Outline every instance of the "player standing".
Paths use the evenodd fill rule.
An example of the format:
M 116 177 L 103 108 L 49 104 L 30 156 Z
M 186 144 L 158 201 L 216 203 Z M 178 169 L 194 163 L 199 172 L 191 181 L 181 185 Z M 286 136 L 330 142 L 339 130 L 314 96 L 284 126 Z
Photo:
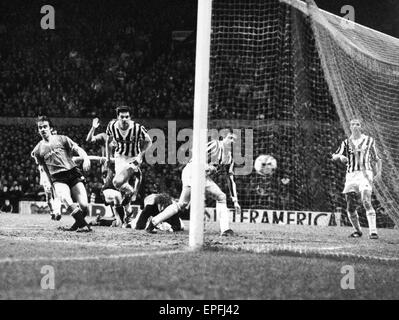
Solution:
M 111 150 L 110 143 L 115 141 L 116 147 L 114 154 L 115 162 L 115 176 L 113 180 L 113 184 L 124 196 L 122 204 L 125 208 L 126 214 L 131 214 L 131 209 L 130 202 L 135 200 L 140 186 L 142 175 L 139 167 L 143 160 L 143 157 L 146 151 L 151 145 L 152 141 L 145 128 L 135 121 L 131 120 L 129 107 L 125 106 L 121 106 L 116 108 L 117 119 L 114 119 L 109 122 L 106 132 L 107 135 L 106 150 L 107 165 L 110 165 Z M 129 183 L 130 179 L 135 177 L 133 186 Z
M 332 158 L 334 161 L 339 160 L 347 165 L 345 186 L 343 192 L 346 198 L 348 215 L 353 227 L 355 231 L 349 236 L 356 238 L 362 236 L 357 209 L 357 205 L 358 195 L 360 194 L 361 200 L 366 211 L 369 228 L 369 235 L 370 239 L 378 239 L 376 223 L 376 214 L 371 202 L 372 187 L 373 179 L 378 178 L 381 174 L 382 166 L 382 162 L 377 152 L 375 140 L 371 137 L 361 133 L 361 122 L 357 119 L 352 119 L 350 123 L 351 136 L 343 141 L 337 151 L 333 154 Z M 376 162 L 374 178 L 373 166 Z
M 207 152 L 208 162 L 206 172 L 206 182 L 205 189 L 206 193 L 212 196 L 216 201 L 216 212 L 220 219 L 220 231 L 222 236 L 231 236 L 235 233 L 229 228 L 230 218 L 230 213 L 227 204 L 226 195 L 212 179 L 211 177 L 216 174 L 224 174 L 228 179 L 228 185 L 230 193 L 234 206 L 237 211 L 241 209 L 238 201 L 233 169 L 234 167 L 234 161 L 229 147 L 236 141 L 237 136 L 229 132 L 222 141 L 216 140 L 210 141 L 207 146 Z M 193 169 L 191 159 L 182 172 L 182 191 L 178 202 L 170 205 L 164 210 L 156 216 L 149 219 L 145 230 L 152 233 L 156 226 L 176 214 L 181 210 L 188 206 L 190 200 L 192 179 L 191 176 Z
M 33 149 L 32 154 L 38 164 L 42 166 L 48 177 L 49 181 L 54 187 L 54 191 L 67 208 L 67 213 L 71 215 L 76 221 L 67 231 L 75 231 L 86 226 L 90 229 L 85 219 L 89 212 L 87 194 L 85 187 L 83 183 L 85 180 L 82 174 L 72 159 L 73 153 L 76 152 L 79 156 L 83 158 L 83 170 L 87 172 L 90 168 L 90 161 L 85 151 L 67 136 L 61 135 L 51 135 L 51 129 L 52 125 L 49 119 L 45 116 L 39 116 L 36 122 L 39 133 L 42 139 Z M 79 206 L 73 203 L 72 197 L 78 202 Z

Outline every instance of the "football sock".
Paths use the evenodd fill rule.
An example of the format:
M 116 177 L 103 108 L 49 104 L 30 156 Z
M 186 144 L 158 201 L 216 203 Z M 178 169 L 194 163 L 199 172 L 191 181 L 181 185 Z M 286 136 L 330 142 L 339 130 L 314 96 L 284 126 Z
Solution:
M 123 206 L 119 205 L 115 205 L 117 206 L 114 206 L 116 212 L 119 216 L 121 221 L 123 222 L 124 221 L 125 213 Z
M 89 215 L 89 209 L 87 205 L 86 207 L 85 207 L 81 209 L 83 214 L 83 218 L 84 218 Z
M 59 198 L 54 198 L 53 200 L 52 198 L 52 203 L 53 213 L 56 215 L 60 215 L 61 213 L 61 202 Z
M 76 221 L 78 225 L 78 227 L 83 227 L 87 224 L 86 223 L 84 219 L 83 213 L 79 206 L 77 204 L 73 203 L 67 209 L 67 213 L 71 215 Z
M 71 214 L 73 216 L 75 211 L 79 210 L 79 206 L 77 204 L 73 203 L 71 204 L 67 207 L 66 212 L 67 214 Z
M 348 216 L 352 225 L 355 230 L 356 231 L 361 232 L 361 228 L 360 226 L 359 219 L 357 211 L 355 211 L 351 213 L 349 211 Z
M 373 209 L 366 211 L 366 214 L 368 222 L 369 228 L 369 232 L 370 234 L 375 233 L 377 233 L 376 218 L 376 214 L 374 209 Z
M 230 217 L 230 212 L 227 207 L 226 202 L 216 202 L 216 213 L 220 220 L 220 229 L 221 233 L 231 228 L 229 227 Z

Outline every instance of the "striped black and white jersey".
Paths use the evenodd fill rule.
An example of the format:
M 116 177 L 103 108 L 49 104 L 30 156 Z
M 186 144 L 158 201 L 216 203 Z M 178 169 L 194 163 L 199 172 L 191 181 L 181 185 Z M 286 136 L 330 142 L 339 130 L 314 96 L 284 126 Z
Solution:
M 129 126 L 125 131 L 121 128 L 117 119 L 115 119 L 110 121 L 107 127 L 106 134 L 110 137 L 112 137 L 113 141 L 116 143 L 115 156 L 116 157 L 132 158 L 138 155 L 141 151 L 141 146 L 145 139 L 147 134 L 147 130 L 143 126 L 136 122 L 132 120 L 129 121 Z
M 228 174 L 233 174 L 234 163 L 231 151 L 226 152 L 224 145 L 221 141 L 217 140 L 211 140 L 207 145 L 207 163 L 211 165 L 216 169 L 216 173 L 222 171 Z
M 209 176 L 224 175 L 228 176 L 227 182 L 231 197 L 236 200 L 238 199 L 237 196 L 236 185 L 234 179 L 234 160 L 231 151 L 227 151 L 222 141 L 216 140 L 211 140 L 207 145 L 207 165 L 213 169 L 206 174 Z M 189 162 L 193 161 L 191 159 Z
M 372 137 L 362 134 L 360 138 L 356 140 L 349 138 L 343 141 L 338 149 L 335 153 L 335 155 L 343 155 L 348 158 L 347 167 L 347 173 L 355 172 L 356 171 L 373 170 L 373 166 L 375 162 L 379 157 L 375 144 L 375 141 Z

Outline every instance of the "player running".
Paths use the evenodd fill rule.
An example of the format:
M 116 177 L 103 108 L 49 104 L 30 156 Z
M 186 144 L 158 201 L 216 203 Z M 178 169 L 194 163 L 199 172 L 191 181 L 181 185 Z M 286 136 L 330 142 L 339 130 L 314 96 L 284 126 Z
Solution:
M 352 119 L 350 123 L 351 136 L 343 141 L 337 151 L 331 156 L 334 161 L 339 160 L 347 165 L 345 186 L 343 192 L 346 198 L 348 215 L 354 230 L 350 237 L 358 238 L 362 236 L 357 209 L 357 203 L 359 194 L 366 212 L 369 228 L 369 239 L 378 239 L 376 223 L 376 214 L 371 202 L 372 187 L 373 179 L 377 178 L 381 175 L 382 165 L 382 161 L 379 156 L 375 144 L 375 140 L 371 137 L 361 133 L 361 122 L 357 119 Z
M 74 151 L 83 159 L 83 170 L 87 172 L 90 168 L 90 161 L 85 151 L 67 136 L 61 135 L 52 135 L 51 132 L 52 125 L 50 120 L 45 116 L 39 116 L 36 121 L 38 130 L 42 140 L 33 148 L 32 155 L 38 164 L 42 166 L 48 177 L 50 183 L 53 187 L 53 191 L 67 207 L 66 211 L 75 219 L 75 223 L 65 231 L 74 231 L 86 227 L 90 230 L 85 218 L 89 214 L 87 194 L 84 184 L 85 179 L 72 158 Z M 79 205 L 73 203 L 72 197 L 77 201 Z
M 233 169 L 234 167 L 234 162 L 230 148 L 231 144 L 236 142 L 237 136 L 232 133 L 228 133 L 222 141 L 217 140 L 213 140 L 208 143 L 207 150 L 208 162 L 206 172 L 206 180 L 205 189 L 206 193 L 216 199 L 216 210 L 217 214 L 220 218 L 220 231 L 222 236 L 231 236 L 235 233 L 229 228 L 230 220 L 230 213 L 226 201 L 226 195 L 212 179 L 212 175 L 223 174 L 228 177 L 228 185 L 230 193 L 234 206 L 237 211 L 241 209 L 238 201 Z M 182 172 L 182 191 L 178 202 L 170 205 L 155 217 L 150 217 L 146 227 L 147 232 L 152 233 L 158 224 L 168 219 L 176 214 L 181 210 L 187 207 L 190 201 L 192 178 L 191 180 L 192 167 L 191 159 Z
M 100 123 L 98 118 L 94 118 L 92 122 L 92 126 L 87 136 L 86 141 L 93 143 L 100 143 L 101 147 L 101 152 L 104 159 L 102 159 L 101 172 L 103 183 L 102 192 L 106 205 L 110 205 L 115 218 L 113 225 L 118 227 L 123 225 L 125 214 L 124 209 L 122 205 L 122 196 L 120 192 L 115 188 L 112 182 L 115 174 L 114 163 L 112 159 L 110 164 L 106 166 L 106 150 L 107 136 L 105 132 L 100 133 L 95 136 L 95 131 L 99 126 Z M 113 146 L 111 142 L 110 149 L 112 150 Z
M 117 119 L 111 120 L 108 125 L 106 132 L 107 136 L 106 149 L 106 166 L 110 165 L 111 152 L 110 143 L 113 142 L 117 145 L 114 153 L 115 163 L 115 176 L 113 180 L 113 184 L 124 196 L 122 203 L 127 214 L 131 214 L 131 209 L 130 202 L 135 200 L 140 186 L 142 175 L 139 167 L 143 160 L 143 157 L 146 151 L 151 145 L 152 141 L 145 128 L 141 125 L 130 118 L 130 109 L 126 106 L 121 106 L 116 108 Z M 128 182 L 135 177 L 133 186 Z

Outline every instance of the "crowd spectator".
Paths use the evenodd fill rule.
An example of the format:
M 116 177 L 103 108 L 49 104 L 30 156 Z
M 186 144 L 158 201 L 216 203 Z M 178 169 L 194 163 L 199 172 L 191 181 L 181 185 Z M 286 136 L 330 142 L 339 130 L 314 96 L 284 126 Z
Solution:
M 193 30 L 195 26 L 195 4 L 177 0 L 166 3 L 150 0 L 144 3 L 121 1 L 115 4 L 103 1 L 79 1 L 57 2 L 52 4 L 56 11 L 56 29 L 52 32 L 41 30 L 33 17 L 39 19 L 40 4 L 37 0 L 29 3 L 19 1 L 5 6 L 3 14 L 15 13 L 16 7 L 21 14 L 7 20 L 1 29 L 0 38 L 1 43 L 0 76 L 0 116 L 32 117 L 38 114 L 45 114 L 51 117 L 57 116 L 83 117 L 96 115 L 101 118 L 112 118 L 115 104 L 122 102 L 134 106 L 134 116 L 141 118 L 148 117 L 191 118 L 193 108 L 194 45 L 171 47 L 172 30 Z
M 9 199 L 6 199 L 4 203 L 0 208 L 0 213 L 12 213 L 13 211 L 13 206 L 11 204 Z

